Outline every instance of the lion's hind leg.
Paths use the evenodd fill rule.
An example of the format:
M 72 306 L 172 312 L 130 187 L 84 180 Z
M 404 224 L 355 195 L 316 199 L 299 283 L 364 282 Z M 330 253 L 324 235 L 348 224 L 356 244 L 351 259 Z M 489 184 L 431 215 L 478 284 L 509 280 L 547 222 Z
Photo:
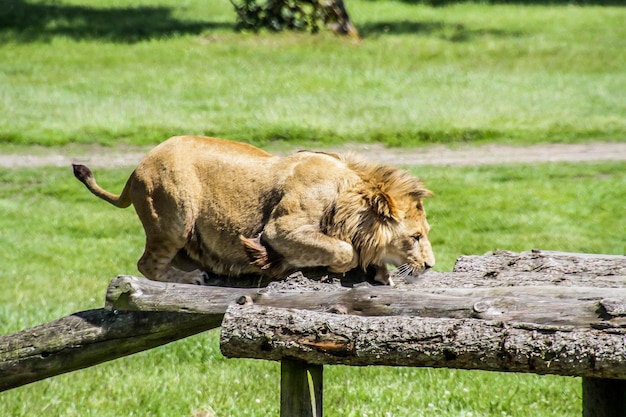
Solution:
M 196 270 L 188 272 L 175 268 L 172 263 L 180 249 L 172 245 L 168 245 L 163 241 L 148 240 L 144 252 L 137 265 L 140 272 L 150 279 L 158 281 L 203 285 L 207 277 L 205 273 L 199 270 Z

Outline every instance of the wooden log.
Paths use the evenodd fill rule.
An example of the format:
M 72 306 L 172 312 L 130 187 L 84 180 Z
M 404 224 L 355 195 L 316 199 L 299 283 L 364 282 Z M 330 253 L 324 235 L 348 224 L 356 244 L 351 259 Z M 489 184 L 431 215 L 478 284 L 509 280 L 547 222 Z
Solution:
M 112 282 L 107 295 L 108 308 L 123 310 L 147 310 L 141 313 L 112 310 L 96 310 L 79 313 L 21 332 L 0 337 L 0 390 L 6 389 L 127 355 L 218 326 L 227 306 L 234 303 L 298 308 L 326 312 L 350 313 L 356 316 L 405 315 L 426 317 L 425 325 L 438 318 L 451 318 L 492 329 L 495 323 L 501 323 L 503 328 L 533 331 L 537 334 L 590 334 L 587 329 L 592 328 L 607 344 L 622 334 L 626 312 L 626 297 L 620 289 L 601 290 L 607 287 L 626 287 L 624 256 L 580 256 L 574 253 L 573 267 L 556 260 L 563 254 L 544 253 L 517 254 L 500 252 L 488 257 L 491 266 L 475 268 L 471 272 L 439 273 L 423 274 L 414 285 L 400 285 L 396 288 L 357 286 L 350 288 L 316 282 L 307 290 L 288 280 L 265 289 L 219 288 L 159 283 L 133 277 L 120 277 Z M 603 371 L 588 373 L 592 377 L 622 378 Z M 470 261 L 457 262 L 457 270 L 463 270 L 462 265 L 484 262 L 478 256 Z M 489 282 L 494 288 L 474 288 Z M 528 286 L 506 288 L 518 282 Z M 480 318 L 484 320 L 471 321 L 466 318 Z
M 555 280 L 558 285 L 575 285 L 584 282 L 587 286 L 591 280 L 593 286 L 614 287 L 623 287 L 626 280 L 626 256 L 565 253 L 535 250 L 531 252 L 516 253 L 505 251 L 499 251 L 482 256 L 463 256 L 458 259 L 454 270 L 460 272 L 479 273 L 491 279 L 505 278 L 512 273 L 522 272 L 542 275 L 545 280 Z M 583 401 L 583 417 L 614 417 L 626 415 L 626 381 L 613 379 L 582 377 Z M 603 307 L 614 313 L 623 312 L 623 306 L 614 306 L 610 300 L 604 300 Z
M 417 286 L 409 285 L 399 288 L 363 285 L 351 288 L 329 285 L 325 287 L 315 283 L 317 290 L 297 290 L 281 291 L 268 289 L 258 290 L 195 286 L 157 282 L 140 278 L 123 276 L 113 281 L 107 295 L 107 305 L 115 308 L 131 310 L 185 312 L 208 314 L 223 314 L 231 303 L 239 303 L 328 312 L 336 312 L 364 316 L 392 316 L 397 315 L 439 318 L 470 318 L 578 327 L 619 328 L 626 325 L 626 288 L 565 287 L 547 286 L 498 287 L 490 288 L 431 288 L 421 289 Z M 443 276 L 457 275 L 454 273 L 439 273 Z
M 568 287 L 580 286 L 585 287 L 610 288 L 626 288 L 626 275 L 606 275 L 551 273 L 528 271 L 505 270 L 501 271 L 490 270 L 482 272 L 478 271 L 445 273 L 431 271 L 412 279 L 410 285 L 420 288 L 431 288 L 444 287 L 448 288 L 457 287 L 467 288 L 490 287 L 535 286 Z
M 618 255 L 590 254 L 572 253 L 534 250 L 530 252 L 522 252 L 498 251 L 482 256 L 460 256 L 455 263 L 454 272 L 470 272 L 482 274 L 499 274 L 506 271 L 528 272 L 541 273 L 545 275 L 557 275 L 561 274 L 572 275 L 585 275 L 611 277 L 615 276 L 626 277 L 626 256 Z
M 373 365 L 435 367 L 519 372 L 600 378 L 626 378 L 626 331 L 622 329 L 598 330 L 468 319 L 423 318 L 399 316 L 391 317 L 364 317 L 258 306 L 235 306 L 230 306 L 223 320 L 220 344 L 224 356 L 276 360 L 288 358 L 314 364 Z
M 201 286 L 153 281 L 144 278 L 125 275 L 121 275 L 111 281 L 107 290 L 105 304 L 106 308 L 131 311 L 151 311 L 210 314 L 224 314 L 228 305 L 257 294 L 259 289 L 238 288 L 211 286 Z
M 151 312 L 125 312 L 107 309 L 97 309 L 73 314 L 52 322 L 0 337 L 0 392 L 53 376 L 91 366 L 158 346 L 207 330 L 220 326 L 223 315 L 201 315 Z
M 323 389 L 323 366 L 310 364 L 286 359 L 281 362 L 281 400 L 280 417 L 287 417 L 299 416 L 304 417 L 320 417 L 323 415 L 322 408 L 323 403 L 322 399 Z

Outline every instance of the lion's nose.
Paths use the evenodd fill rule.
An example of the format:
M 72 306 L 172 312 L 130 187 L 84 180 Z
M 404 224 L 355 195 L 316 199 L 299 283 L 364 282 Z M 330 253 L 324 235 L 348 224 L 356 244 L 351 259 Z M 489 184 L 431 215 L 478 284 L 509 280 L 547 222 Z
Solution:
M 425 262 L 424 265 L 424 269 L 425 271 L 432 268 L 434 266 L 434 262 L 432 263 Z

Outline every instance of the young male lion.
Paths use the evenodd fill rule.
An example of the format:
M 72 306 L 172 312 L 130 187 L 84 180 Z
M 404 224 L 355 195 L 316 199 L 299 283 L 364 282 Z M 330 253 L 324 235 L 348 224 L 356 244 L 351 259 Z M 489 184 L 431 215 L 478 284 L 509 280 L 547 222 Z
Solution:
M 326 267 L 332 272 L 343 273 L 355 268 L 375 267 L 377 281 L 389 284 L 388 263 L 416 275 L 436 262 L 428 238 L 429 227 L 421 200 L 432 193 L 425 189 L 421 181 L 398 169 L 362 161 L 352 157 L 320 152 L 299 152 L 286 157 L 278 157 L 247 144 L 207 137 L 182 136 L 171 138 L 149 152 L 131 175 L 120 195 L 111 194 L 97 184 L 91 171 L 83 165 L 74 165 L 74 174 L 95 195 L 119 208 L 134 206 L 146 234 L 145 250 L 138 263 L 138 269 L 150 280 L 202 284 L 207 272 L 222 275 L 237 276 L 251 273 L 274 279 L 284 278 L 288 272 L 307 267 Z M 199 267 L 191 272 L 178 269 L 172 263 L 181 250 Z

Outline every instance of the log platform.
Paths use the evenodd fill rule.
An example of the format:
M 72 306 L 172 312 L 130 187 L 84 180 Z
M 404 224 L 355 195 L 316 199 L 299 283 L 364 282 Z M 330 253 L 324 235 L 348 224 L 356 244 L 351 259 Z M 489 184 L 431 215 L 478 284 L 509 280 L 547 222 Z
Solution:
M 590 255 L 540 251 L 518 253 L 499 251 L 481 256 L 463 256 L 458 259 L 453 272 L 429 272 L 409 281 L 398 279 L 395 287 L 371 285 L 361 273 L 348 278 L 316 273 L 298 273 L 260 289 L 161 283 L 130 276 L 120 276 L 111 282 L 106 295 L 105 308 L 78 313 L 27 330 L 0 337 L 0 391 L 145 350 L 222 325 L 221 348 L 225 356 L 282 361 L 281 416 L 322 416 L 323 365 L 341 364 L 358 366 L 381 365 L 435 367 L 582 376 L 584 417 L 626 416 L 626 256 Z

